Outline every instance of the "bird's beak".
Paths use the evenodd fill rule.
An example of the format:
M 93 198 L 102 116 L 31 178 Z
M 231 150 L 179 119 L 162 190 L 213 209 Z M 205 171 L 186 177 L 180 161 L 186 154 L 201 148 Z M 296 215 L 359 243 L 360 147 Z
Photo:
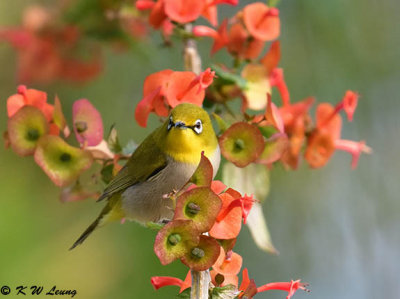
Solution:
M 177 121 L 174 125 L 175 128 L 185 129 L 188 128 L 185 124 L 185 123 L 181 121 Z

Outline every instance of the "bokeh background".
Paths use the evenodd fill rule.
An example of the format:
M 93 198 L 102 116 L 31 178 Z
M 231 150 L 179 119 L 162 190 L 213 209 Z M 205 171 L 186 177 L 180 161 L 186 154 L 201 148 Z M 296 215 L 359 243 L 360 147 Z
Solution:
M 294 298 L 397 298 L 400 292 L 398 280 L 400 273 L 400 101 L 398 92 L 400 79 L 400 2 L 393 0 L 352 0 L 322 1 L 308 0 L 296 1 L 282 0 L 280 4 L 282 24 L 282 64 L 293 101 L 312 95 L 320 101 L 338 102 L 346 89 L 357 90 L 361 96 L 354 123 L 344 122 L 343 138 L 366 141 L 375 150 L 372 155 L 361 157 L 357 170 L 350 170 L 350 155 L 338 152 L 327 166 L 320 170 L 311 170 L 305 164 L 297 171 L 286 171 L 277 166 L 272 173 L 270 195 L 263 206 L 275 246 L 281 251 L 279 256 L 269 255 L 256 248 L 246 227 L 242 230 L 236 249 L 244 258 L 244 263 L 258 285 L 268 282 L 298 279 L 311 283 L 311 294 L 297 292 Z M 0 285 L 42 285 L 49 289 L 54 285 L 61 289 L 77 289 L 77 298 L 173 298 L 178 289 L 172 287 L 153 291 L 149 277 L 156 275 L 169 275 L 185 278 L 186 268 L 178 262 L 166 267 L 161 266 L 152 249 L 155 233 L 133 223 L 110 225 L 98 231 L 82 246 L 73 251 L 68 251 L 69 246 L 99 212 L 102 205 L 91 200 L 63 204 L 58 199 L 59 191 L 30 158 L 21 158 L 11 151 L 0 148 Z M 35 85 L 31 87 L 48 91 L 50 99 L 58 93 L 69 120 L 73 101 L 84 97 L 90 99 L 101 112 L 106 129 L 115 122 L 124 143 L 131 139 L 140 142 L 159 122 L 153 116 L 147 129 L 138 128 L 133 116 L 135 104 L 141 99 L 143 79 L 149 74 L 165 68 L 182 69 L 180 44 L 168 49 L 159 47 L 160 39 L 154 34 L 125 53 L 106 48 L 105 69 L 101 76 L 85 85 L 76 85 L 60 82 L 47 86 Z M 16 55 L 9 45 L 0 43 L 0 132 L 6 129 L 6 98 L 16 91 Z M 0 1 L 0 26 L 19 25 L 22 9 L 35 1 Z M 285 294 L 277 290 L 260 294 L 257 298 L 285 298 Z M 200 49 L 206 66 L 210 61 L 208 53 L 210 44 L 206 41 Z M 221 15 L 231 15 L 236 9 L 224 6 Z M 220 52 L 214 60 L 228 60 L 228 54 Z

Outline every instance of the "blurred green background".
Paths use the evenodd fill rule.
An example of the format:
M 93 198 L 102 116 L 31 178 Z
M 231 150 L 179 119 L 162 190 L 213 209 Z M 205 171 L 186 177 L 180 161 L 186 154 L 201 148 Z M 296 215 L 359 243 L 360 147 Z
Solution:
M 350 170 L 350 155 L 338 152 L 327 166 L 320 170 L 311 170 L 304 164 L 299 171 L 285 171 L 278 166 L 271 174 L 271 194 L 263 206 L 274 243 L 280 252 L 280 256 L 271 256 L 256 248 L 246 227 L 242 231 L 235 250 L 244 256 L 244 264 L 259 285 L 269 282 L 299 279 L 311 283 L 312 293 L 297 292 L 294 298 L 397 298 L 400 291 L 398 280 L 400 273 L 400 158 L 400 105 L 398 93 L 400 78 L 400 41 L 399 2 L 394 0 L 352 0 L 322 1 L 308 0 L 296 1 L 282 0 L 280 4 L 282 23 L 282 64 L 293 101 L 313 95 L 320 101 L 338 102 L 347 88 L 357 90 L 361 96 L 354 123 L 344 122 L 343 138 L 357 140 L 365 139 L 375 152 L 369 156 L 362 156 L 357 170 Z M 63 204 L 58 201 L 58 191 L 31 158 L 21 158 L 11 151 L 0 147 L 0 285 L 42 285 L 49 289 L 54 285 L 61 289 L 77 289 L 77 298 L 173 298 L 178 289 L 171 287 L 153 291 L 149 277 L 156 275 L 169 275 L 184 278 L 187 270 L 178 261 L 164 268 L 153 253 L 154 232 L 132 223 L 110 225 L 94 233 L 84 245 L 71 252 L 67 249 L 103 207 L 91 200 Z M 152 116 L 148 128 L 142 130 L 134 121 L 134 107 L 141 98 L 143 79 L 151 73 L 165 68 L 182 69 L 180 44 L 168 50 L 159 47 L 160 39 L 154 35 L 129 51 L 120 53 L 106 48 L 105 70 L 100 77 L 86 85 L 73 85 L 61 82 L 47 86 L 34 85 L 30 87 L 46 90 L 51 100 L 57 92 L 69 119 L 73 100 L 87 97 L 101 111 L 106 129 L 116 122 L 123 143 L 131 139 L 140 142 L 159 122 Z M 0 132 L 6 129 L 6 98 L 16 91 L 16 55 L 9 45 L 0 43 Z M 0 26 L 18 25 L 23 7 L 35 1 L 0 1 Z M 285 298 L 285 294 L 277 290 L 260 294 L 257 298 Z M 205 42 L 201 49 L 205 67 L 209 61 L 209 43 Z M 231 15 L 237 9 L 223 6 L 222 15 Z M 228 54 L 221 52 L 216 55 L 215 60 L 228 60 Z

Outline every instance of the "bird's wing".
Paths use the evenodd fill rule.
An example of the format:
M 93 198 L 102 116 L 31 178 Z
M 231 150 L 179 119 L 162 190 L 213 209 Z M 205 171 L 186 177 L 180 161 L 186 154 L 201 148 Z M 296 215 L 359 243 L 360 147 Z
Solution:
M 111 196 L 116 193 L 123 191 L 127 188 L 150 179 L 159 173 L 163 169 L 167 166 L 167 158 L 157 145 L 156 140 L 157 136 L 156 132 L 154 132 L 143 141 L 132 155 L 126 164 L 109 184 L 104 191 L 98 200 L 98 201 Z

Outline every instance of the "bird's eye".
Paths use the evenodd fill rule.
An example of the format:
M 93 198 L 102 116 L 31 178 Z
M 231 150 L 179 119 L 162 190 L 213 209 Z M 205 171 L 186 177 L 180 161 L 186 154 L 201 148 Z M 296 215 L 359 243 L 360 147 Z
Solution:
M 197 120 L 196 121 L 194 127 L 193 125 L 193 130 L 198 134 L 200 134 L 201 133 L 203 128 L 202 123 L 200 119 L 199 119 Z
M 167 128 L 168 132 L 174 125 L 174 124 L 172 120 L 172 115 L 169 119 L 169 122 Z

